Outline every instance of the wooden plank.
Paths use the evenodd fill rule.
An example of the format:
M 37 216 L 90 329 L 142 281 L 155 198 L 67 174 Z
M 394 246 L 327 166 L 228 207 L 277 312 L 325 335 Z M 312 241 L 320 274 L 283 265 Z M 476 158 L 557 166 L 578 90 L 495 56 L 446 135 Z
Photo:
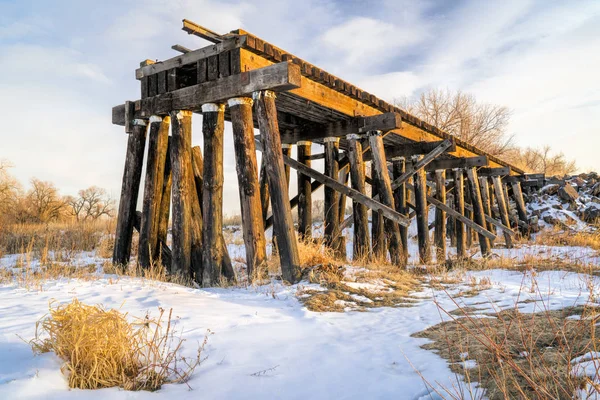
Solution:
M 260 192 L 258 178 L 258 170 L 254 140 L 254 126 L 252 118 L 252 100 L 248 98 L 232 98 L 228 102 L 231 115 L 238 182 L 242 217 L 243 235 L 245 244 L 247 269 L 249 281 L 255 279 L 256 272 L 265 267 L 267 262 L 266 243 L 261 205 Z
M 183 54 L 184 54 L 192 52 L 192 50 L 184 46 L 177 44 L 173 45 L 172 44 L 171 49 L 172 49 Z
M 129 135 L 122 184 L 117 220 L 114 249 L 113 250 L 113 263 L 116 265 L 127 265 L 131 252 L 131 245 L 136 208 L 139 191 L 146 138 L 146 123 L 141 121 L 133 126 L 133 132 Z
M 403 157 L 407 158 L 411 157 L 415 155 L 423 155 L 431 152 L 437 147 L 443 143 L 443 141 L 438 141 L 434 142 L 426 142 L 402 144 L 403 145 L 386 146 L 385 151 L 386 157 L 390 159 L 398 157 Z M 447 149 L 446 149 L 445 153 L 451 153 L 456 151 L 456 145 L 453 141 L 453 145 Z M 370 160 L 370 155 L 365 156 L 365 160 Z
M 199 25 L 187 19 L 183 19 L 183 25 L 182 30 L 189 34 L 197 36 L 213 43 L 220 43 L 224 40 L 224 36 L 217 33 L 213 31 Z
M 368 215 L 368 210 L 366 206 L 355 201 L 352 202 L 354 223 L 353 236 L 353 260 L 369 259 L 371 252 L 369 236 Z M 347 137 L 348 143 L 348 156 L 350 164 L 351 187 L 366 196 L 365 179 L 365 166 L 363 160 L 363 156 L 362 145 L 357 135 L 353 134 Z
M 167 82 L 167 76 L 168 72 L 166 71 L 162 71 L 157 74 L 158 83 L 158 90 L 157 94 L 163 94 L 167 92 L 168 91 Z
M 372 150 L 373 159 L 372 163 L 373 175 L 376 180 L 377 192 L 382 204 L 395 210 L 395 206 L 393 193 L 383 146 L 383 140 L 380 131 L 370 131 L 368 135 L 369 143 Z M 398 225 L 386 218 L 384 221 L 386 236 L 391 262 L 396 265 L 405 267 L 403 254 L 405 250 L 401 247 L 402 243 Z
M 191 226 L 192 213 L 191 194 L 192 173 L 191 166 L 191 123 L 192 115 L 191 111 L 173 111 L 171 115 L 172 133 L 171 165 L 172 169 L 172 250 L 173 255 L 170 273 L 190 278 L 192 271 L 191 248 L 192 239 Z
M 144 268 L 150 267 L 152 263 L 156 261 L 159 254 L 158 247 L 158 233 L 164 176 L 165 164 L 167 156 L 167 147 L 170 123 L 170 118 L 154 117 L 150 119 L 150 123 L 144 192 L 142 206 L 142 215 L 139 232 L 138 251 L 138 263 Z
M 511 171 L 511 167 L 505 167 L 493 168 L 483 167 L 478 170 L 478 173 L 480 177 L 505 176 L 510 175 Z
M 275 226 L 274 230 L 278 233 L 277 244 L 283 278 L 290 283 L 297 283 L 301 279 L 300 263 L 297 240 L 294 231 L 287 181 L 285 174 L 284 157 L 281 150 L 281 144 L 275 102 L 275 93 L 270 91 L 261 91 L 254 95 L 261 140 L 259 148 L 262 148 L 269 188 L 271 195 L 271 203 L 273 211 Z M 308 168 L 302 164 L 297 163 L 303 167 Z
M 477 156 L 479 157 L 474 157 L 455 159 L 444 159 L 436 160 L 429 165 L 425 168 L 427 172 L 445 169 L 466 168 L 485 166 L 489 164 L 488 156 Z
M 244 45 L 247 37 L 243 36 L 227 38 L 222 42 L 196 50 L 159 62 L 153 64 L 140 67 L 135 73 L 138 80 L 151 75 L 174 68 L 178 68 L 182 66 L 195 63 L 201 59 L 216 55 L 225 51 L 236 49 Z

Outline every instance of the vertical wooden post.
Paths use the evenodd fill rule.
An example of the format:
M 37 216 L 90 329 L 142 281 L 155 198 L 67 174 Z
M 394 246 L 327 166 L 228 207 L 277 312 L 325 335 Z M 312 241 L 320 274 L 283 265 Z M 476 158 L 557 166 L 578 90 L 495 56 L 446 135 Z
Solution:
M 455 247 L 457 246 L 456 235 L 455 218 L 449 215 L 447 217 L 447 223 L 446 221 L 447 226 L 446 233 L 447 231 L 447 236 L 450 240 L 450 245 L 451 247 Z M 452 192 L 451 196 L 447 196 L 447 205 L 451 208 L 454 203 L 454 198 L 455 196 Z
M 474 220 L 477 224 L 485 228 L 487 225 L 485 218 L 485 214 L 479 182 L 476 168 L 475 167 L 467 169 L 467 176 L 470 183 L 470 190 L 473 208 Z M 491 247 L 489 239 L 481 234 L 478 234 L 481 252 L 484 257 L 489 255 Z
M 502 185 L 500 176 L 493 176 L 492 179 L 496 199 L 498 206 L 501 222 L 508 227 L 510 227 L 510 221 L 508 213 L 508 209 L 506 203 Z M 505 243 L 507 248 L 513 248 L 512 237 L 506 232 L 504 233 Z
M 385 249 L 386 248 L 385 243 L 384 218 L 382 213 L 377 211 L 371 210 L 371 229 L 372 255 L 378 259 L 384 259 L 386 254 Z M 371 187 L 371 197 L 373 198 L 378 197 L 379 190 L 377 180 L 373 180 Z M 371 161 L 371 170 L 373 176 L 374 164 Z
M 170 212 L 171 202 L 172 171 L 171 166 L 172 139 L 169 135 L 167 143 L 167 152 L 165 162 L 163 184 L 161 195 L 158 229 L 158 243 L 162 245 L 167 243 L 167 235 Z M 166 263 L 163 258 L 163 265 L 169 269 L 170 269 L 171 265 Z
M 468 204 L 473 204 L 471 193 L 471 185 L 468 179 L 464 183 L 464 201 Z M 473 244 L 473 231 L 469 226 L 465 226 L 465 234 L 467 250 L 471 248 Z M 473 211 L 465 209 L 464 214 L 468 219 L 473 220 Z M 464 177 L 464 172 L 463 175 Z
M 224 104 L 209 103 L 202 106 L 203 118 L 204 158 L 203 219 L 203 273 L 202 284 L 205 288 L 218 284 L 221 276 L 223 259 L 224 255 L 222 242 L 222 208 L 223 184 L 224 180 L 223 171 Z
M 409 212 L 406 201 L 406 188 L 404 182 L 394 190 L 394 198 L 396 209 L 398 212 L 408 216 Z M 392 159 L 393 164 L 392 166 L 394 179 L 395 179 L 401 176 L 405 173 L 405 157 L 397 157 Z M 403 261 L 406 265 L 408 261 L 408 227 L 400 226 L 400 234 L 403 252 Z
M 298 172 L 297 176 L 298 194 L 298 231 L 301 238 L 310 239 L 312 236 L 312 198 L 311 179 L 308 177 Z M 311 161 L 309 158 L 311 154 L 311 149 L 312 143 L 309 141 L 299 141 L 297 144 L 297 155 L 298 161 L 309 167 L 311 166 Z
M 526 208 L 522 193 L 521 186 L 520 182 L 516 181 L 511 183 L 512 188 L 513 192 L 513 197 L 515 201 L 517 211 L 519 220 L 525 224 L 525 226 L 528 226 L 528 220 Z M 527 233 L 525 229 L 521 229 L 522 232 Z
M 424 169 L 421 169 L 414 174 L 414 187 L 417 229 L 420 263 L 425 264 L 429 263 L 431 260 L 431 254 L 428 221 L 428 206 L 426 198 L 427 194 L 426 173 Z M 414 160 L 413 164 L 417 162 L 419 160 Z
M 233 98 L 228 101 L 231 115 L 239 190 L 242 218 L 243 230 L 246 252 L 247 269 L 249 281 L 253 278 L 255 271 L 266 264 L 266 244 L 258 178 L 258 173 L 252 113 L 252 98 Z
M 193 172 L 196 188 L 197 195 L 199 202 L 201 208 L 202 206 L 202 200 L 204 183 L 203 182 L 203 170 L 204 172 L 203 163 L 202 151 L 199 145 L 192 148 L 192 160 Z
M 484 176 L 484 177 L 478 177 L 483 207 L 484 214 L 493 219 L 489 185 L 488 178 Z M 482 226 L 492 232 L 496 232 L 496 227 L 492 223 L 488 222 L 484 219 L 486 225 Z M 488 239 L 491 247 L 493 247 L 493 240 Z
M 330 187 L 326 186 L 324 190 L 324 206 L 325 210 L 324 223 L 324 236 L 325 244 L 334 250 L 339 257 L 340 254 L 340 238 L 341 234 L 340 230 L 339 213 L 339 193 Z M 339 170 L 338 160 L 339 138 L 335 137 L 324 137 L 325 155 L 325 174 L 333 179 L 338 180 Z
M 299 281 L 301 276 L 298 246 L 294 230 L 287 181 L 285 175 L 285 171 L 275 103 L 275 93 L 271 91 L 260 91 L 253 94 L 256 106 L 258 123 L 260 131 L 266 170 L 271 197 L 275 231 L 278 232 L 277 242 L 283 278 L 292 284 Z
M 266 223 L 268 216 L 268 212 L 270 201 L 270 194 L 269 190 L 267 174 L 265 164 L 265 158 L 263 154 L 262 156 L 261 163 L 261 167 L 259 181 L 260 190 L 261 206 L 263 218 L 263 224 Z
M 454 169 L 453 171 L 455 186 L 454 200 L 455 206 L 455 210 L 462 215 L 465 215 L 464 202 L 464 182 L 463 171 L 460 169 Z M 466 236 L 463 222 L 455 218 L 454 222 L 456 230 L 457 259 L 463 259 L 466 255 Z
M 436 249 L 436 258 L 438 263 L 444 262 L 446 258 L 446 213 L 442 210 L 436 207 L 435 214 L 435 219 L 434 242 Z M 446 174 L 445 170 L 435 170 L 436 190 L 435 198 L 446 205 Z
M 138 263 L 145 268 L 149 267 L 152 261 L 155 261 L 158 256 L 158 236 L 161 201 L 162 197 L 165 164 L 167 155 L 167 147 L 170 121 L 169 117 L 162 118 L 158 116 L 151 116 L 149 121 L 150 123 L 148 143 L 148 151 L 142 211 L 142 216 L 140 226 L 138 253 Z
M 338 214 L 340 227 L 339 230 L 340 234 L 339 236 L 338 251 L 340 259 L 346 259 L 346 238 L 343 234 L 343 231 L 341 227 L 342 224 L 345 219 L 345 215 L 347 199 L 347 195 L 343 193 L 339 193 L 339 209 Z M 346 186 L 350 186 L 349 180 L 350 178 L 349 172 L 349 168 L 345 168 L 341 170 L 340 169 L 338 181 Z
M 203 178 L 203 163 L 202 154 L 198 145 L 191 149 L 191 169 L 192 173 L 191 186 L 193 190 L 191 190 L 191 211 L 192 215 L 191 222 L 191 259 L 193 276 L 197 283 L 202 284 L 203 274 L 203 242 L 202 237 L 203 227 L 202 202 Z
M 354 229 L 353 250 L 353 259 L 357 260 L 370 257 L 370 246 L 368 222 L 368 211 L 367 207 L 354 201 L 352 202 L 353 210 Z M 347 135 L 348 147 L 348 156 L 350 167 L 351 186 L 362 194 L 366 194 L 365 179 L 365 167 L 363 159 L 363 154 L 362 145 L 360 141 L 360 135 L 352 134 Z
M 390 208 L 395 209 L 394 199 L 383 144 L 382 131 L 369 131 L 368 136 L 373 158 L 373 178 L 377 181 L 377 185 L 380 202 Z M 385 231 L 388 244 L 391 262 L 396 265 L 405 266 L 401 238 L 398 224 L 386 218 L 384 219 Z
M 141 177 L 145 143 L 146 141 L 146 122 L 143 120 L 133 120 L 133 131 L 129 134 L 127 148 L 118 213 L 114 248 L 113 253 L 113 263 L 119 265 L 127 265 L 129 261 L 131 250 L 131 246 L 136 209 Z
M 190 276 L 192 271 L 191 251 L 192 237 L 192 190 L 191 183 L 193 182 L 191 166 L 191 127 L 192 111 L 187 111 L 171 111 L 172 133 L 171 164 L 172 168 L 172 200 L 173 204 L 172 243 L 172 258 L 171 273 L 183 276 Z

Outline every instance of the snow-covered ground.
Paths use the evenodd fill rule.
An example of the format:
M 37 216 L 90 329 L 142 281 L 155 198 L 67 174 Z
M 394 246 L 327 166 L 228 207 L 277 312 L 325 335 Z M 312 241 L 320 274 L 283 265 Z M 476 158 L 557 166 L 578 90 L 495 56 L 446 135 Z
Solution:
M 443 358 L 419 347 L 427 341 L 410 335 L 440 323 L 444 314 L 439 307 L 449 312 L 457 307 L 450 297 L 468 288 L 468 282 L 490 279 L 491 286 L 472 297 L 459 297 L 456 301 L 465 306 L 474 305 L 483 313 L 517 306 L 525 312 L 562 308 L 587 302 L 591 291 L 600 286 L 600 278 L 574 273 L 551 271 L 534 274 L 502 270 L 469 272 L 461 278 L 463 283 L 448 285 L 446 290 L 435 290 L 425 287 L 415 295 L 419 300 L 414 307 L 370 309 L 366 312 L 318 313 L 308 311 L 296 297 L 296 291 L 310 285 L 305 282 L 292 286 L 282 286 L 279 282 L 257 287 L 218 289 L 195 289 L 165 283 L 106 275 L 94 280 L 58 280 L 45 282 L 40 290 L 27 290 L 8 285 L 0 287 L 0 399 L 66 399 L 71 398 L 100 399 L 176 398 L 237 399 L 269 398 L 288 399 L 422 399 L 439 398 L 428 389 L 420 376 L 441 386 L 452 387 L 458 381 Z M 185 340 L 184 354 L 193 356 L 207 332 L 211 331 L 204 354 L 208 357 L 196 371 L 189 383 L 193 390 L 184 385 L 166 385 L 157 392 L 129 392 L 114 388 L 95 391 L 69 390 L 60 370 L 61 361 L 54 354 L 33 355 L 29 345 L 23 341 L 33 337 L 36 322 L 47 313 L 49 302 L 70 302 L 74 297 L 88 304 L 100 304 L 139 316 L 158 313 L 158 307 L 172 308 L 177 327 Z M 543 248 L 547 253 L 563 255 L 571 251 L 598 262 L 596 253 L 583 248 Z M 87 252 L 79 257 L 82 265 L 104 261 Z M 508 256 L 518 258 L 535 247 L 526 247 L 520 251 L 511 251 Z M 0 267 L 14 264 L 15 256 L 6 256 L 0 260 Z

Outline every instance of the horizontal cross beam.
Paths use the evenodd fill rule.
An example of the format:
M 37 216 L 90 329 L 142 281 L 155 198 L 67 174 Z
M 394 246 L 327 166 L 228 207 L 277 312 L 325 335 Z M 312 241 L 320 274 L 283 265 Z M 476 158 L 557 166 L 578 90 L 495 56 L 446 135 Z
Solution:
M 484 176 L 486 177 L 499 176 L 505 176 L 510 175 L 511 171 L 511 167 L 504 167 L 494 168 L 482 167 L 484 168 L 480 168 L 477 172 L 480 177 Z
M 246 96 L 250 96 L 253 92 L 263 90 L 287 90 L 300 87 L 301 77 L 299 66 L 288 62 L 283 62 L 266 67 L 250 71 L 187 87 L 163 94 L 136 101 L 134 118 L 148 118 L 153 115 L 164 115 L 174 110 L 199 110 L 203 104 L 224 102 L 231 98 Z M 120 125 L 125 125 L 125 105 L 113 107 L 113 124 Z
M 451 169 L 458 168 L 465 168 L 487 166 L 489 162 L 487 156 L 478 156 L 476 157 L 472 157 L 451 159 L 447 159 L 437 160 L 429 164 L 425 169 L 428 172 L 439 170 Z
M 408 158 L 415 155 L 419 155 L 428 154 L 441 144 L 444 142 L 442 141 L 437 141 L 433 142 L 418 142 L 399 145 L 396 144 L 392 147 L 385 147 L 385 151 L 386 159 L 389 160 L 396 157 L 403 157 Z M 452 146 L 448 148 L 445 152 L 456 152 L 456 146 L 455 142 L 452 142 Z M 369 161 L 373 158 L 370 153 L 364 157 L 364 161 Z

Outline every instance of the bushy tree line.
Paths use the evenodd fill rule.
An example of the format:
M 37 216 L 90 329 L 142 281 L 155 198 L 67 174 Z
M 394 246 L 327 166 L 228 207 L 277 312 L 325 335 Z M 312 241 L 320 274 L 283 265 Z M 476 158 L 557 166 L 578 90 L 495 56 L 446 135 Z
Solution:
M 562 152 L 555 152 L 548 146 L 537 148 L 519 148 L 514 142 L 514 135 L 509 134 L 508 129 L 510 118 L 510 111 L 507 107 L 481 103 L 476 100 L 474 96 L 459 91 L 455 92 L 447 90 L 430 90 L 421 94 L 415 102 L 404 99 L 396 102 L 399 106 L 428 123 L 435 126 L 483 150 L 531 173 L 544 173 L 549 176 L 561 176 L 574 173 L 577 169 L 575 161 L 568 160 Z
M 63 221 L 93 221 L 103 217 L 111 217 L 115 209 L 115 201 L 107 194 L 106 190 L 95 186 L 80 190 L 76 196 L 63 196 L 52 182 L 44 181 L 35 178 L 31 179 L 27 188 L 23 187 L 10 173 L 11 164 L 3 160 L 0 164 L 0 224 L 15 223 L 45 223 Z

